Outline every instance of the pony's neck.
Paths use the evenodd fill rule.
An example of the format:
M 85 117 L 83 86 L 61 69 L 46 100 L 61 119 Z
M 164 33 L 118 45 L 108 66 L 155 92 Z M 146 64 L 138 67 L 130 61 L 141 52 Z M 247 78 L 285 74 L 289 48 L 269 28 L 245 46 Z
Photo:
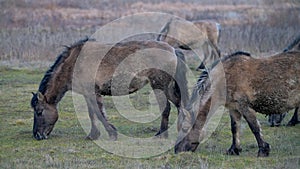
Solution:
M 47 84 L 47 88 L 43 93 L 46 98 L 48 103 L 56 105 L 64 96 L 67 91 L 70 90 L 70 85 L 71 87 L 70 80 L 70 72 L 64 71 L 63 72 L 63 68 L 58 72 L 53 72 L 52 76 L 48 82 Z
M 47 101 L 50 105 L 51 104 L 57 105 L 61 100 L 63 98 L 65 94 L 69 89 L 67 84 L 66 84 L 62 86 L 55 86 L 51 87 L 51 89 L 44 94 L 47 99 Z
M 44 85 L 44 89 L 40 87 L 42 93 L 46 98 L 48 103 L 51 104 L 57 105 L 64 96 L 66 92 L 72 89 L 72 82 L 73 68 L 77 59 L 78 56 L 81 49 L 81 47 L 77 47 L 75 48 L 69 49 L 63 53 L 64 55 L 55 62 L 53 66 L 49 69 L 44 78 L 45 82 L 40 85 Z

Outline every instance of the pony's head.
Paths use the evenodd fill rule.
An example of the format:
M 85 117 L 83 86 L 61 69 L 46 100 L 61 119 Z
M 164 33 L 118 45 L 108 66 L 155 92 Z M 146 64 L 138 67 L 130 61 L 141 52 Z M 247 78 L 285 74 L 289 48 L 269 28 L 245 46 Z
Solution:
M 64 51 L 59 55 L 54 63 L 48 70 L 45 74 L 41 82 L 37 93 L 32 93 L 31 106 L 34 110 L 34 115 L 33 134 L 34 138 L 38 140 L 47 139 L 47 138 L 53 129 L 56 122 L 58 118 L 58 112 L 56 107 L 57 103 L 61 100 L 64 95 L 71 87 L 71 80 L 73 72 L 72 70 L 84 44 L 89 40 L 94 41 L 94 39 L 89 39 L 88 37 L 75 43 L 70 46 L 66 46 Z
M 200 134 L 201 136 L 202 129 L 206 121 L 208 113 L 210 109 L 211 100 L 210 95 L 211 92 L 210 87 L 211 84 L 209 78 L 208 71 L 204 70 L 199 78 L 197 83 L 193 91 L 192 95 L 188 104 L 186 108 L 179 114 L 177 128 L 178 126 L 178 137 L 175 146 L 175 154 L 184 151 L 195 151 L 200 143 L 201 139 Z
M 178 153 L 184 151 L 195 151 L 199 144 L 198 138 L 200 138 L 195 133 L 193 127 L 195 120 L 193 116 L 194 114 L 184 109 L 182 112 L 180 112 L 178 119 L 177 130 L 178 128 L 178 135 L 177 140 L 175 146 L 175 153 Z
M 31 102 L 31 107 L 32 107 L 34 111 L 34 115 L 33 134 L 34 138 L 38 140 L 47 139 L 49 135 L 53 129 L 56 122 L 58 118 L 58 112 L 56 106 L 56 105 L 51 104 L 47 103 L 47 98 L 40 92 L 36 93 L 32 93 L 33 95 Z

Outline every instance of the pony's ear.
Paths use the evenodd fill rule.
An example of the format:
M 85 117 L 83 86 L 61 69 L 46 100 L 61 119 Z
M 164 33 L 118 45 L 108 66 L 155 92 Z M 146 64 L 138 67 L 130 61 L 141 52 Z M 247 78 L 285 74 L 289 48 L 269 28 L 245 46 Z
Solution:
M 169 31 L 169 29 L 167 25 L 165 28 L 163 28 L 157 38 L 157 41 L 164 41 L 166 38 Z
M 37 95 L 38 101 L 43 102 L 47 101 L 46 100 L 45 96 L 40 92 L 38 92 Z
M 33 96 L 37 95 L 33 92 L 31 92 Z
M 160 32 L 160 33 L 156 40 L 159 41 L 164 41 L 166 38 L 169 31 L 169 28 L 172 21 L 172 17 L 165 25 Z

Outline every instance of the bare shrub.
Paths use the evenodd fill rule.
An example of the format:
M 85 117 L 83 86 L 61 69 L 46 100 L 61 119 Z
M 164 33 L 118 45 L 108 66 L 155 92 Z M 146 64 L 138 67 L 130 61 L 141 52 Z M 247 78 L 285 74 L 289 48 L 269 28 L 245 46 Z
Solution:
M 266 1 L 226 0 L 205 0 L 200 2 L 196 0 L 167 0 L 163 2 L 156 0 L 152 1 L 148 0 L 108 1 L 102 1 L 94 0 L 86 1 L 72 0 L 68 1 L 60 0 L 41 1 L 33 0 L 11 0 L 11 1 L 0 1 L 0 61 L 17 60 L 20 62 L 27 62 L 39 60 L 44 61 L 53 60 L 60 51 L 62 45 L 68 45 L 86 36 L 93 34 L 95 30 L 102 25 L 120 17 L 140 12 L 147 12 L 152 11 L 169 13 L 191 20 L 211 19 L 221 23 L 222 29 L 220 41 L 220 48 L 224 54 L 237 50 L 244 50 L 256 54 L 280 51 L 284 48 L 293 37 L 299 34 L 300 20 L 299 10 L 300 8 L 300 3 L 294 0 L 276 1 Z

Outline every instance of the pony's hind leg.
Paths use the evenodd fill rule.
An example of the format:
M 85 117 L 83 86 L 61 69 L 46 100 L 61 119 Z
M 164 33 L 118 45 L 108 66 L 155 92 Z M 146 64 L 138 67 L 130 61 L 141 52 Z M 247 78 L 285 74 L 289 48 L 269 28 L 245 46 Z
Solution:
M 85 98 L 86 100 L 92 125 L 91 127 L 91 131 L 89 135 L 86 137 L 89 139 L 95 140 L 96 139 L 100 136 L 100 133 L 98 129 L 95 121 L 96 117 L 100 120 L 108 133 L 111 140 L 116 140 L 117 138 L 117 133 L 116 129 L 113 125 L 108 122 L 105 116 L 104 105 L 103 105 L 101 96 L 97 96 L 96 100 L 92 98 L 95 98 L 86 96 Z
M 89 117 L 91 121 L 91 130 L 89 134 L 87 135 L 86 139 L 91 140 L 95 140 L 99 138 L 100 134 L 100 132 L 97 126 L 97 121 L 96 123 L 97 117 L 95 113 L 94 113 L 93 109 L 89 103 L 88 105 L 88 100 L 86 99 L 87 104 L 88 108 Z
M 234 110 L 230 110 L 231 125 L 232 139 L 232 143 L 231 147 L 227 150 L 227 154 L 230 155 L 239 155 L 239 153 L 243 150 L 240 147 L 240 138 L 239 140 L 240 133 L 241 119 L 241 115 L 238 111 Z
M 281 114 L 273 114 L 269 115 L 268 121 L 271 127 L 277 126 L 276 127 L 280 126 L 280 125 L 282 121 L 286 115 L 288 113 L 283 113 Z
M 103 98 L 101 96 L 97 96 L 97 104 L 100 111 L 101 112 L 97 111 L 96 112 L 97 116 L 100 121 L 101 121 L 109 135 L 111 141 L 112 139 L 113 141 L 117 140 L 117 131 L 115 127 L 113 126 L 115 125 L 110 124 L 107 119 L 106 116 L 106 114 L 103 102 Z
M 260 125 L 256 117 L 256 112 L 252 109 L 248 107 L 241 109 L 241 113 L 242 112 L 244 118 L 245 118 L 251 130 L 255 137 L 258 144 L 259 149 L 257 157 L 264 157 L 269 156 L 270 148 L 269 144 L 263 140 L 262 136 L 261 131 Z
M 287 125 L 290 126 L 294 126 L 299 123 L 300 123 L 299 119 L 298 118 L 298 113 L 299 107 L 296 107 L 294 113 L 293 117 L 291 119 L 288 123 Z

